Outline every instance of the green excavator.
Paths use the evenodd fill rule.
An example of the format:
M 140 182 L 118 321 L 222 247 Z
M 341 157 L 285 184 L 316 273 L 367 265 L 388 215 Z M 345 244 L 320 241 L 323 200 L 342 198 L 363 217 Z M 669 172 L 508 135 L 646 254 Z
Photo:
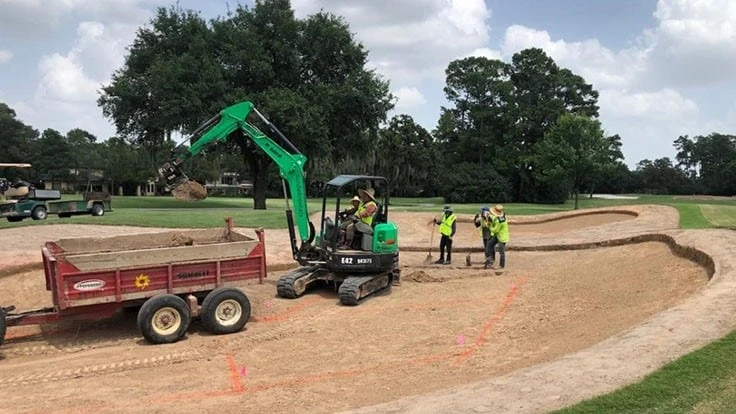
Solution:
M 173 158 L 157 170 L 165 185 L 165 191 L 171 192 L 178 198 L 204 198 L 207 192 L 202 186 L 189 179 L 181 167 L 186 160 L 200 153 L 211 144 L 226 141 L 238 130 L 276 163 L 282 180 L 292 255 L 300 266 L 280 277 L 277 283 L 277 292 L 280 297 L 293 299 L 301 296 L 311 287 L 321 284 L 335 287 L 343 305 L 355 306 L 369 296 L 388 292 L 400 279 L 398 233 L 398 227 L 388 220 L 389 182 L 384 177 L 360 175 L 339 175 L 322 186 L 322 204 L 320 232 L 316 234 L 315 227 L 309 218 L 304 167 L 308 159 L 289 140 L 247 100 L 228 107 L 198 127 L 189 138 L 174 150 Z M 374 197 L 377 207 L 370 228 L 356 233 L 351 246 L 340 246 L 339 236 L 341 224 L 350 219 L 340 207 L 341 196 L 349 199 L 360 189 L 372 188 L 377 193 Z M 252 114 L 256 116 L 280 139 L 279 144 L 246 120 Z M 187 140 L 193 144 L 184 150 L 180 150 Z M 300 239 L 298 244 L 295 225 Z M 289 201 L 293 199 L 293 211 Z

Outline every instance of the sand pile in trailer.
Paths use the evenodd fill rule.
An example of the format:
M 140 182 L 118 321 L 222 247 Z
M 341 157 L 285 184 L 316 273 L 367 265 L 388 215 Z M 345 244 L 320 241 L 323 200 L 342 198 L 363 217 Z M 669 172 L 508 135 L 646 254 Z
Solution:
M 205 199 L 207 196 L 207 192 L 205 187 L 195 181 L 191 180 L 187 180 L 172 190 L 172 194 L 175 198 L 188 201 Z

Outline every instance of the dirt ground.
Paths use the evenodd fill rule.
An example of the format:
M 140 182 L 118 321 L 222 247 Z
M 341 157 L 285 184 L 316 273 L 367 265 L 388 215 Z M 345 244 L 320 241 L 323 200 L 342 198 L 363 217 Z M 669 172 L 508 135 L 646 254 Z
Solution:
M 8 341 L 0 349 L 0 412 L 36 412 L 40 413 L 119 412 L 292 412 L 296 409 L 325 413 L 383 403 L 407 396 L 429 393 L 494 377 L 553 360 L 590 347 L 643 322 L 659 312 L 677 305 L 706 286 L 709 275 L 704 267 L 673 254 L 669 246 L 660 241 L 571 251 L 507 251 L 507 269 L 502 273 L 475 267 L 425 265 L 426 252 L 401 252 L 402 284 L 389 293 L 369 300 L 357 307 L 341 307 L 333 291 L 317 289 L 294 301 L 275 298 L 275 283 L 282 271 L 270 271 L 267 283 L 246 285 L 253 316 L 243 332 L 225 336 L 210 336 L 195 321 L 185 340 L 169 345 L 147 345 L 137 331 L 134 312 L 126 312 L 110 320 L 8 329 Z M 154 229 L 62 225 L 2 230 L 3 239 L 13 248 L 0 254 L 0 294 L 1 304 L 26 309 L 50 305 L 50 295 L 44 290 L 43 271 L 34 266 L 40 259 L 40 246 L 44 241 L 81 236 L 104 236 L 161 231 Z M 635 215 L 607 212 L 575 217 L 566 214 L 540 224 L 511 220 L 511 238 L 527 245 L 543 235 L 564 242 L 567 232 L 579 233 L 634 219 L 625 226 L 637 225 Z M 439 242 L 428 222 L 432 214 L 394 213 L 402 246 L 423 246 Z M 290 263 L 287 231 L 266 231 L 267 263 L 273 267 Z M 472 246 L 481 243 L 468 217 L 462 217 L 455 245 Z

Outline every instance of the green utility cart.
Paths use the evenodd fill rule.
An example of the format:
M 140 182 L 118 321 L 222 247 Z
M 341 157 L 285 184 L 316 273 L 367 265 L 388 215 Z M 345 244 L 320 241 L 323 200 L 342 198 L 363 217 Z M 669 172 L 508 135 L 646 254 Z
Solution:
M 102 216 L 107 212 L 112 211 L 110 193 L 88 192 L 84 194 L 84 200 L 69 200 L 48 202 L 48 214 L 56 214 L 61 218 L 71 217 L 73 215 L 85 215 L 90 214 L 93 216 Z

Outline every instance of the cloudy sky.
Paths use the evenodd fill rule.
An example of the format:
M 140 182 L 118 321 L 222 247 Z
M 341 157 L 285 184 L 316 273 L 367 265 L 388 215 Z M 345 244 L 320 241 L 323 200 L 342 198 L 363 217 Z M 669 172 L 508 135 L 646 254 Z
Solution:
M 682 134 L 699 135 L 713 132 L 736 133 L 736 1 L 730 0 L 391 0 L 291 0 L 300 18 L 321 9 L 344 16 L 359 39 L 370 51 L 370 64 L 390 80 L 393 93 L 399 97 L 397 111 L 409 114 L 429 130 L 435 127 L 441 106 L 446 104 L 442 93 L 445 66 L 453 59 L 477 54 L 508 61 L 515 52 L 528 47 L 541 47 L 560 65 L 580 74 L 600 92 L 601 120 L 607 134 L 621 134 L 626 161 L 631 167 L 643 158 L 675 157 L 672 141 Z M 107 83 L 113 70 L 120 67 L 137 27 L 147 22 L 157 7 L 173 4 L 172 0 L 0 0 L 0 100 L 15 109 L 20 119 L 40 130 L 51 127 L 64 132 L 79 126 L 104 139 L 115 134 L 114 128 L 96 105 L 99 87 Z M 179 0 L 183 7 L 198 10 L 207 18 L 226 13 L 226 0 Z

